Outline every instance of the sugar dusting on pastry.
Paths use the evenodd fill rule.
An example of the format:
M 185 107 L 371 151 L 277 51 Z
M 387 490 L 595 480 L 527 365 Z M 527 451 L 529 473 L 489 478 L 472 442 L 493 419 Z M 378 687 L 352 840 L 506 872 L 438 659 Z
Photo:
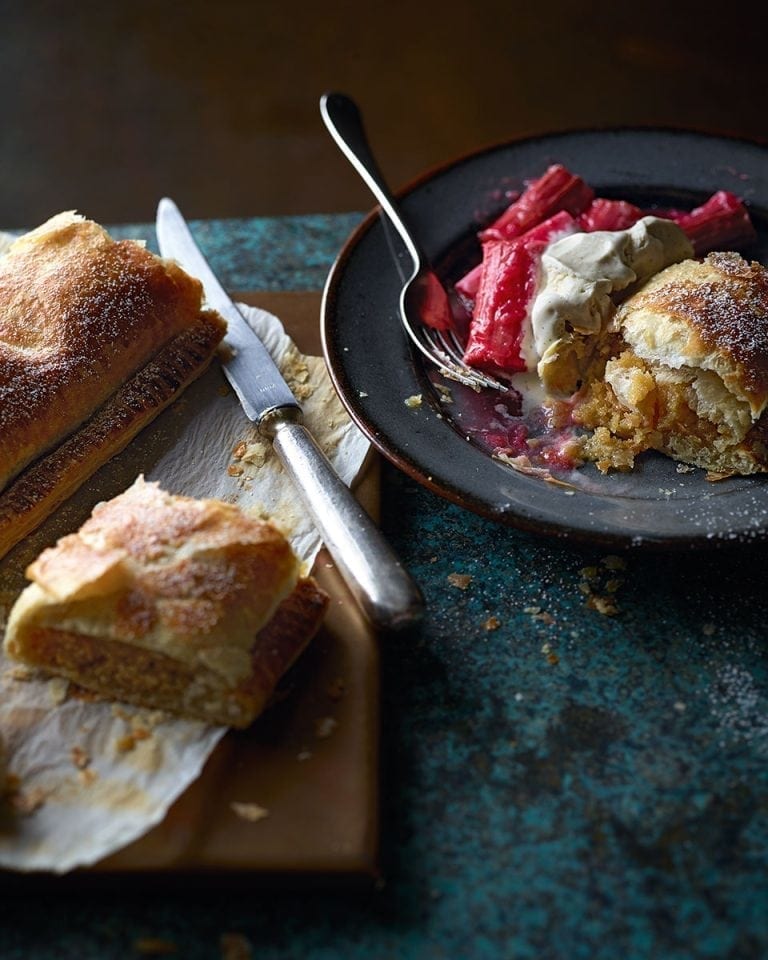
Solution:
M 712 475 L 745 474 L 768 471 L 768 426 L 763 422 L 768 403 L 768 271 L 759 263 L 747 261 L 734 252 L 717 253 L 700 260 L 687 260 L 663 270 L 620 306 L 614 323 L 618 334 L 614 354 L 605 364 L 603 375 L 596 375 L 577 396 L 573 414 L 575 421 L 593 431 L 582 440 L 582 452 L 603 471 L 632 468 L 636 456 L 648 449 L 655 449 L 687 464 L 703 468 Z

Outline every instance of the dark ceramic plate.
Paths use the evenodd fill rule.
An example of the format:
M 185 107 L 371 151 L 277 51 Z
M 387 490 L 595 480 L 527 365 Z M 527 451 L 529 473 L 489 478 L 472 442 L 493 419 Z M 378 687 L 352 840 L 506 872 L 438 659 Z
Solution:
M 701 470 L 680 474 L 674 461 L 656 454 L 644 454 L 633 473 L 604 476 L 588 465 L 577 472 L 570 490 L 515 471 L 472 442 L 432 385 L 432 377 L 409 344 L 397 317 L 401 267 L 408 265 L 405 250 L 375 210 L 348 239 L 329 276 L 323 303 L 324 353 L 336 387 L 351 416 L 380 451 L 402 470 L 445 498 L 493 520 L 535 532 L 613 546 L 690 547 L 765 539 L 768 529 L 768 477 L 736 478 L 709 483 Z M 457 278 L 479 255 L 475 231 L 506 206 L 505 194 L 542 173 L 549 164 L 558 161 L 583 177 L 601 196 L 625 198 L 641 206 L 695 207 L 720 188 L 733 191 L 748 203 L 759 240 L 742 254 L 768 263 L 768 149 L 753 143 L 692 132 L 651 129 L 622 129 L 565 133 L 500 145 L 467 157 L 426 176 L 401 193 L 402 208 L 430 258 L 446 278 Z M 409 407 L 404 400 L 419 393 L 424 398 L 420 407 Z

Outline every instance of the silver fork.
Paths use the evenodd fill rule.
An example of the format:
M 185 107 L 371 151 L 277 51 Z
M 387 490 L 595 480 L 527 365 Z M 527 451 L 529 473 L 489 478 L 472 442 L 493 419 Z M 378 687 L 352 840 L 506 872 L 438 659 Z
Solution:
M 424 357 L 436 366 L 444 376 L 478 391 L 486 386 L 506 393 L 508 387 L 489 375 L 468 366 L 463 359 L 463 346 L 453 331 L 436 329 L 423 321 L 423 307 L 428 296 L 445 295 L 450 306 L 450 298 L 398 209 L 394 199 L 379 169 L 368 142 L 358 106 L 347 95 L 331 91 L 322 96 L 320 102 L 321 115 L 334 140 L 365 182 L 399 234 L 413 262 L 413 273 L 405 280 L 400 297 L 399 308 L 401 321 L 409 337 Z

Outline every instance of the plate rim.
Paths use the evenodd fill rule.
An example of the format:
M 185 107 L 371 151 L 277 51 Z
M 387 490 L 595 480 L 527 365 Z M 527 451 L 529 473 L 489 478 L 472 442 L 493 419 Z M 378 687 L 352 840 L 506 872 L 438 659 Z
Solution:
M 768 537 L 768 511 L 761 527 L 710 534 L 704 532 L 673 535 L 632 534 L 597 528 L 588 529 L 534 515 L 496 509 L 471 491 L 460 489 L 444 481 L 437 482 L 419 463 L 403 454 L 355 404 L 344 388 L 340 371 L 344 365 L 331 344 L 330 321 L 339 284 L 349 261 L 365 236 L 381 220 L 381 207 L 373 205 L 348 235 L 333 260 L 322 291 L 320 321 L 323 356 L 333 384 L 348 414 L 379 452 L 398 469 L 436 495 L 485 519 L 547 539 L 586 545 L 599 545 L 618 550 L 633 548 L 665 552 L 705 548 L 721 549 L 762 542 Z M 613 125 L 578 126 L 495 141 L 462 153 L 449 160 L 432 165 L 392 192 L 397 201 L 401 201 L 442 175 L 488 155 L 527 146 L 545 146 L 574 138 L 602 138 L 613 135 L 691 139 L 761 151 L 768 151 L 768 140 L 680 125 L 647 124 Z M 516 477 L 531 481 L 530 477 L 517 473 Z M 420 372 L 414 363 L 414 371 L 418 377 Z

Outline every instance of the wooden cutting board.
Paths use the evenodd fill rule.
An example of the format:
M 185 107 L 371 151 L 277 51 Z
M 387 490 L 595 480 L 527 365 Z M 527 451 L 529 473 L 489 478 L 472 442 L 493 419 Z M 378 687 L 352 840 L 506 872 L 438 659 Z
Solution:
M 202 874 L 297 879 L 309 876 L 364 878 L 376 877 L 378 853 L 379 674 L 376 636 L 363 618 L 325 550 L 320 552 L 313 572 L 332 600 L 323 630 L 282 683 L 275 703 L 246 732 L 228 732 L 209 759 L 199 779 L 173 805 L 163 822 L 135 842 L 94 867 L 63 877 L 63 881 L 159 876 L 186 880 Z M 280 317 L 286 329 L 304 353 L 320 355 L 319 293 L 240 293 L 236 299 L 261 306 Z M 355 493 L 375 519 L 378 506 L 378 466 L 371 456 Z

